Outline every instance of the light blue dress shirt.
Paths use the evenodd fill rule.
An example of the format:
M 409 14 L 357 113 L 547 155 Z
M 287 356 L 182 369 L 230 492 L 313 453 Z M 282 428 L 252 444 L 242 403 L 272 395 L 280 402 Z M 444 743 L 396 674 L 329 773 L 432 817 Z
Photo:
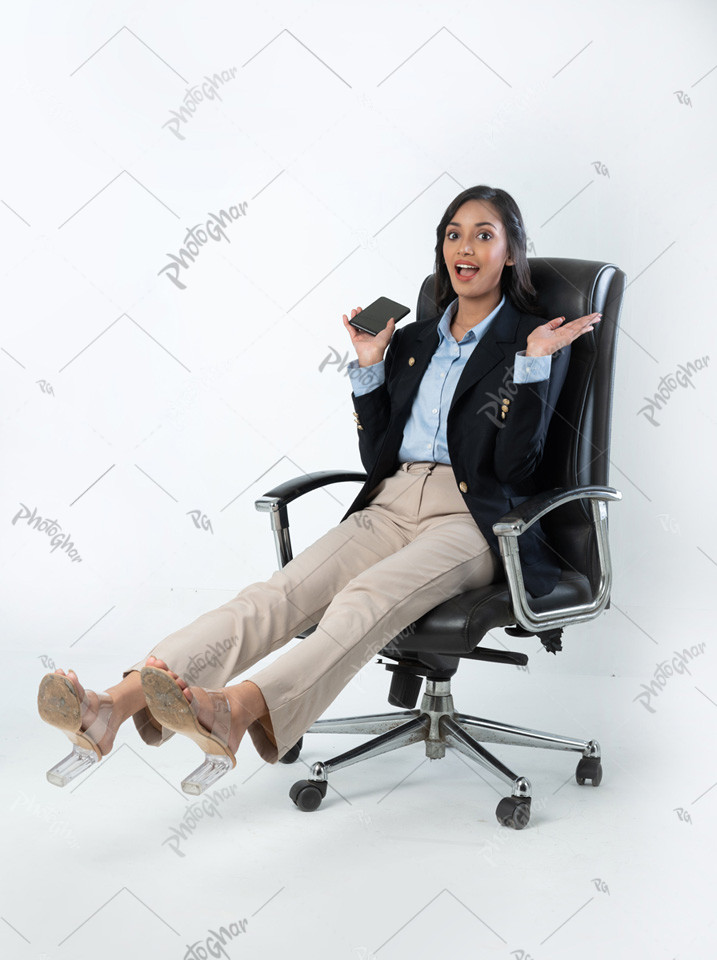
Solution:
M 446 308 L 438 325 L 439 343 L 422 378 L 403 432 L 403 440 L 398 455 L 399 461 L 432 461 L 450 464 L 447 443 L 447 416 L 454 391 L 466 362 L 506 300 L 504 294 L 499 304 L 484 320 L 466 332 L 460 342 L 456 341 L 449 329 L 459 303 L 457 296 Z M 347 366 L 354 395 L 358 397 L 380 386 L 385 380 L 384 360 L 361 368 L 355 358 Z M 537 382 L 548 378 L 550 373 L 551 356 L 525 357 L 525 351 L 516 352 L 513 383 Z

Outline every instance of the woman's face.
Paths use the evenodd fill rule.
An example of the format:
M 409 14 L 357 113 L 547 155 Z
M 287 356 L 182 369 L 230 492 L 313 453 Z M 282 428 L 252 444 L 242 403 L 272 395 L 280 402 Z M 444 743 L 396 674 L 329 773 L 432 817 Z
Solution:
M 509 256 L 506 236 L 503 224 L 493 205 L 486 201 L 470 200 L 461 205 L 445 228 L 443 243 L 443 254 L 454 291 L 459 295 L 471 297 L 483 296 L 500 289 L 500 279 L 504 265 L 514 263 Z M 460 270 L 456 267 L 462 263 L 472 265 L 473 269 Z

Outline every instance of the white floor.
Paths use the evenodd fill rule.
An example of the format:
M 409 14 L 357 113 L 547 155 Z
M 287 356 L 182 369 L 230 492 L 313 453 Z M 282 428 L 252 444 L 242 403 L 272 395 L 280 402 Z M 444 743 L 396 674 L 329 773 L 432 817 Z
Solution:
M 692 677 L 673 677 L 649 712 L 634 700 L 640 685 L 635 679 L 566 677 L 557 658 L 539 662 L 539 677 L 510 667 L 467 662 L 453 683 L 457 710 L 569 735 L 600 740 L 605 775 L 599 788 L 574 782 L 578 753 L 493 746 L 505 763 L 533 783 L 533 809 L 530 825 L 520 832 L 501 827 L 495 817 L 495 804 L 508 790 L 456 752 L 430 763 L 418 744 L 335 773 L 319 810 L 301 813 L 288 798 L 289 787 L 316 761 L 339 753 L 361 738 L 335 735 L 306 736 L 302 758 L 293 765 L 263 765 L 248 740 L 240 746 L 238 766 L 193 805 L 178 783 L 202 758 L 194 743 L 178 736 L 158 750 L 142 743 L 131 723 L 122 728 L 115 751 L 84 778 L 61 790 L 46 782 L 45 771 L 69 751 L 70 741 L 41 722 L 35 710 L 38 665 L 19 656 L 6 662 L 6 677 L 21 677 L 5 705 L 2 745 L 3 873 L 0 955 L 11 960 L 224 957 L 378 960 L 425 957 L 561 960 L 565 958 L 687 958 L 713 956 L 717 938 L 714 919 L 715 779 L 715 705 Z M 387 709 L 388 674 L 373 662 L 343 692 L 328 715 L 341 716 Z M 85 654 L 81 660 L 85 676 L 97 676 L 102 664 Z

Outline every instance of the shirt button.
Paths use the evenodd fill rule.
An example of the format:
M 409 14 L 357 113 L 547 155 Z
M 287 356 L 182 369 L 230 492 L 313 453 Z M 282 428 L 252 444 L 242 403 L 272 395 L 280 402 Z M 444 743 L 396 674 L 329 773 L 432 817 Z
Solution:
M 437 408 L 434 408 L 432 411 L 432 413 L 436 414 L 438 412 Z
M 459 487 L 462 492 L 467 492 L 468 488 L 467 484 L 466 484 L 464 480 L 459 483 Z

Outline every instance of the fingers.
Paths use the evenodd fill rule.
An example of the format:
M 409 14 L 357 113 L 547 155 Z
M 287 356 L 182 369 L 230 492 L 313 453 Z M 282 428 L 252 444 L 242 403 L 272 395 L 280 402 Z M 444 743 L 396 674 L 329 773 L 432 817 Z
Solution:
M 560 333 L 566 333 L 572 340 L 584 333 L 594 329 L 594 325 L 600 322 L 602 315 L 599 313 L 592 313 L 569 322 L 562 325 L 560 329 Z
M 579 335 L 586 332 L 594 330 L 594 325 L 601 321 L 602 315 L 598 313 L 594 313 L 584 318 L 579 318 L 585 321 L 582 326 L 578 334 Z
M 395 324 L 394 318 L 390 318 L 383 330 L 376 335 L 375 340 L 380 343 L 388 343 L 393 335 Z
M 344 325 L 352 338 L 352 340 L 362 335 L 360 330 L 351 325 L 346 314 L 343 314 L 342 317 Z M 351 319 L 354 319 L 359 312 L 360 314 L 362 307 L 352 309 L 351 314 Z
M 545 326 L 550 326 L 553 330 L 560 326 L 562 330 L 570 330 L 596 322 L 602 317 L 602 313 L 597 312 L 582 316 L 566 323 L 564 315 L 548 322 Z

